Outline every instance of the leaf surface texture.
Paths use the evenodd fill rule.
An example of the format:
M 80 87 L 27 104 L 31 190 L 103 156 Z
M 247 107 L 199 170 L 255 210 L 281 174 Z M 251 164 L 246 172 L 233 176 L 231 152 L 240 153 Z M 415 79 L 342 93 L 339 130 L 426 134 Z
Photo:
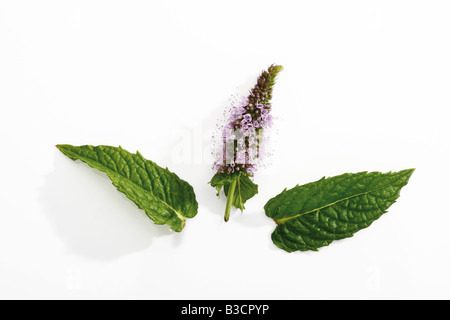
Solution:
M 392 173 L 364 172 L 353 174 L 346 174 L 329 178 L 324 178 L 318 181 L 286 190 L 270 200 L 265 206 L 265 213 L 278 224 L 272 235 L 273 242 L 282 249 L 289 252 L 311 250 L 316 251 L 321 247 L 329 245 L 333 241 L 351 237 L 359 230 L 369 227 L 375 220 L 379 219 L 398 198 L 401 190 L 408 182 L 415 169 Z

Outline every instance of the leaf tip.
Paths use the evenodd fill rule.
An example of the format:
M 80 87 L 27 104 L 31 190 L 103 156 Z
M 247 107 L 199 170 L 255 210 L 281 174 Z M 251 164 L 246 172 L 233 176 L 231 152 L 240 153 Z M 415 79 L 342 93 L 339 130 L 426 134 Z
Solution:
M 415 172 L 416 168 L 412 168 L 410 169 L 406 169 L 399 172 L 400 174 L 404 174 L 407 178 L 408 181 L 414 172 Z
M 67 144 L 58 144 L 54 146 L 59 149 L 61 152 L 64 148 L 65 149 L 69 147 L 71 147 L 71 145 Z
M 66 145 L 58 144 L 54 146 L 56 147 L 56 148 L 61 151 Z
M 66 154 L 65 151 L 65 147 L 67 147 L 67 145 L 58 144 L 54 146 L 61 152 L 65 154 Z

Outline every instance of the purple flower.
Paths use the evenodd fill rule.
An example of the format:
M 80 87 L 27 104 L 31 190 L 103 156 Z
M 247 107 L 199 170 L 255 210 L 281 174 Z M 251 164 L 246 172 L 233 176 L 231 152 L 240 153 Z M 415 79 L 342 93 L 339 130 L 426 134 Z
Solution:
M 256 162 L 260 160 L 261 153 L 260 151 L 265 143 L 264 137 L 261 137 L 262 130 L 272 126 L 273 118 L 269 113 L 271 108 L 270 101 L 272 97 L 272 92 L 277 74 L 282 70 L 282 67 L 272 65 L 268 70 L 263 72 L 259 77 L 256 84 L 247 97 L 242 97 L 240 102 L 236 104 L 232 107 L 229 123 L 225 126 L 222 138 L 224 145 L 223 149 L 223 154 L 219 160 L 215 162 L 214 167 L 218 172 L 231 174 L 237 171 L 241 171 L 250 175 L 254 174 L 256 170 Z
M 249 114 L 245 114 L 243 117 L 244 120 L 242 121 L 249 122 L 250 122 L 252 118 L 253 117 Z

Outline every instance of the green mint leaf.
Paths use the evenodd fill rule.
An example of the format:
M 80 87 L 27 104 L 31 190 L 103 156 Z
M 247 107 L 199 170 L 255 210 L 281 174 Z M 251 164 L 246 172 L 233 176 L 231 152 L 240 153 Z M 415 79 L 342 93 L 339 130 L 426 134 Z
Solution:
M 242 211 L 245 209 L 245 202 L 254 196 L 258 193 L 258 186 L 252 181 L 248 175 L 242 172 L 236 172 L 232 174 L 219 173 L 214 176 L 209 184 L 217 189 L 218 193 L 217 195 L 219 196 L 221 190 L 224 189 L 225 196 L 227 197 L 227 205 L 225 217 L 225 221 L 228 221 L 230 212 L 231 206 L 232 205 Z
M 197 214 L 198 206 L 193 187 L 168 170 L 158 166 L 154 162 L 145 159 L 139 152 L 133 154 L 121 148 L 106 146 L 85 146 L 57 145 L 58 149 L 72 160 L 80 160 L 92 167 L 106 173 L 116 188 L 123 193 L 148 215 L 147 216 L 157 224 L 168 224 L 173 231 L 181 232 L 184 227 L 187 218 L 192 218 Z
M 248 175 L 240 173 L 236 180 L 236 188 L 234 198 L 232 203 L 234 207 L 239 208 L 242 212 L 245 208 L 244 205 L 247 201 L 258 193 L 258 186 L 250 179 Z M 224 194 L 228 197 L 230 189 L 230 184 L 224 184 Z
M 351 237 L 358 231 L 368 227 L 385 213 L 388 208 L 398 199 L 401 190 L 408 182 L 415 169 L 411 169 L 393 173 L 365 172 L 354 174 L 346 174 L 330 178 L 324 178 L 318 181 L 284 191 L 269 201 L 265 206 L 265 214 L 274 220 L 278 225 L 272 235 L 274 244 L 288 252 L 312 250 L 316 252 L 318 248 L 329 245 L 333 241 Z
M 222 173 L 219 173 L 215 174 L 210 182 L 211 186 L 216 188 L 217 192 L 217 196 L 219 196 L 222 189 L 225 185 L 229 185 L 234 181 L 235 181 L 240 173 L 228 174 Z

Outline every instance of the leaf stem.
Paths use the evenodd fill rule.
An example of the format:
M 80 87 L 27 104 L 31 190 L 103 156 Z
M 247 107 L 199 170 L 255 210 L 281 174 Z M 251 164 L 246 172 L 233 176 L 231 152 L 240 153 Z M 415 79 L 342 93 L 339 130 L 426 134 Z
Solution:
M 230 215 L 231 208 L 233 203 L 234 197 L 237 181 L 237 179 L 235 179 L 235 180 L 231 182 L 229 192 L 228 194 L 226 207 L 225 212 L 225 216 L 224 218 L 225 222 L 228 222 Z

